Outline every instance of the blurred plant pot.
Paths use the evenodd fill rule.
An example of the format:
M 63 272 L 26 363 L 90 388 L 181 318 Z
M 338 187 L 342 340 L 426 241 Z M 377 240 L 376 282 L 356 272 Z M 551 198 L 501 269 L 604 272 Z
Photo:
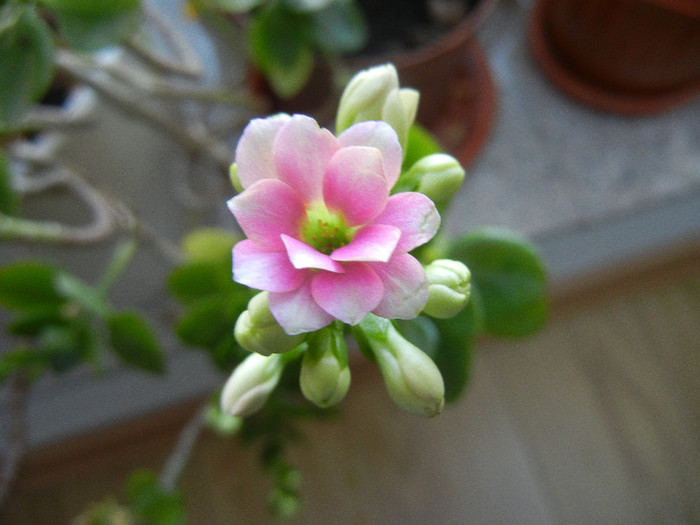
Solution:
M 538 0 L 532 11 L 530 29 L 530 41 L 534 56 L 546 75 L 569 96 L 600 109 L 625 114 L 645 114 L 660 111 L 687 101 L 700 93 L 700 3 L 696 0 Z
M 341 66 L 350 74 L 370 66 L 391 62 L 397 67 L 401 85 L 418 89 L 421 94 L 418 121 L 432 131 L 446 149 L 466 164 L 473 160 L 486 142 L 493 120 L 496 98 L 494 85 L 485 55 L 475 38 L 476 32 L 498 0 L 466 0 L 469 7 L 461 20 L 445 33 L 419 47 L 403 51 L 381 52 L 377 54 L 360 54 L 342 59 Z M 308 86 L 298 95 L 288 100 L 281 100 L 271 97 L 260 74 L 251 72 L 252 89 L 257 93 L 264 93 L 271 102 L 270 111 L 308 112 L 326 125 L 331 125 L 340 94 L 334 91 L 330 68 L 323 63 L 319 63 Z

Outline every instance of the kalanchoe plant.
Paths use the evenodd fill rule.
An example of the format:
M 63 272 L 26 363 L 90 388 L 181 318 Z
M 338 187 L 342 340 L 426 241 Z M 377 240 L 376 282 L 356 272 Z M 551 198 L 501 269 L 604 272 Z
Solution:
M 317 54 L 322 53 L 338 56 L 359 50 L 365 44 L 367 30 L 365 22 L 355 0 L 189 0 L 189 5 L 194 12 L 205 18 L 224 15 L 239 23 L 245 34 L 245 39 L 252 62 L 267 79 L 273 91 L 282 98 L 288 98 L 297 94 L 308 82 L 315 65 Z
M 431 243 L 440 228 L 439 210 L 428 194 L 445 207 L 465 176 L 457 160 L 441 152 L 426 152 L 406 167 L 405 159 L 419 93 L 399 88 L 396 70 L 389 64 L 358 73 L 345 89 L 338 111 L 336 136 L 306 115 L 282 115 L 250 121 L 237 146 L 233 176 L 241 192 L 227 203 L 247 238 L 233 247 L 233 280 L 262 292 L 253 299 L 236 326 L 236 338 L 243 347 L 255 353 L 234 371 L 221 396 L 222 410 L 242 417 L 263 406 L 286 362 L 302 357 L 301 390 L 306 397 L 321 407 L 342 401 L 350 382 L 346 336 L 352 334 L 360 349 L 379 366 L 390 396 L 398 406 L 414 414 L 434 416 L 444 408 L 445 386 L 440 369 L 452 369 L 455 360 L 461 373 L 447 373 L 448 399 L 453 400 L 465 384 L 471 345 L 484 326 L 499 331 L 499 306 L 503 295 L 512 291 L 503 287 L 497 271 L 523 272 L 521 283 L 534 284 L 526 298 L 504 315 L 521 316 L 531 327 L 502 330 L 506 335 L 520 335 L 542 323 L 544 272 L 535 252 L 501 235 L 481 234 L 483 250 L 472 251 L 470 238 Z M 424 349 L 409 339 L 428 323 L 435 338 L 423 341 Z M 473 292 L 476 304 L 461 316 Z M 472 260 L 475 265 L 472 293 Z

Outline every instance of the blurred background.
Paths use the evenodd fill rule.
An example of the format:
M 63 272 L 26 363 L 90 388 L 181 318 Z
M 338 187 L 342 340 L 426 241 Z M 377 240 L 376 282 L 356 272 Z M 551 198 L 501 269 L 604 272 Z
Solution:
M 302 424 L 303 437 L 289 455 L 301 472 L 303 510 L 293 523 L 344 524 L 700 524 L 700 99 L 690 96 L 674 105 L 641 115 L 595 107 L 562 89 L 537 54 L 535 2 L 502 0 L 495 5 L 474 36 L 487 61 L 493 106 L 479 153 L 469 153 L 466 180 L 446 219 L 452 232 L 483 225 L 508 227 L 529 236 L 542 253 L 550 274 L 551 316 L 541 333 L 521 341 L 481 340 L 476 347 L 467 392 L 436 419 L 423 421 L 395 410 L 374 367 L 359 364 L 339 418 Z M 198 352 L 173 352 L 168 375 L 156 380 L 117 367 L 98 380 L 88 373 L 40 383 L 28 401 L 28 452 L 2 514 L 3 524 L 67 523 L 92 502 L 123 493 L 123 479 L 137 467 L 159 468 L 202 398 L 221 384 L 222 378 Z M 248 448 L 204 432 L 181 480 L 187 499 L 188 524 L 271 523 L 265 504 L 269 481 Z M 152 140 L 159 163 L 172 148 L 167 139 L 144 133 L 133 141 Z

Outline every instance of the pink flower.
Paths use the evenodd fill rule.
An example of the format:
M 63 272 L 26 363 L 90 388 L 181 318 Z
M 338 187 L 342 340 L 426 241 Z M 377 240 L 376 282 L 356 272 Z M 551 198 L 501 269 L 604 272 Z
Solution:
M 384 122 L 374 121 L 355 124 L 336 137 L 309 117 L 281 115 L 252 121 L 244 131 L 236 150 L 237 171 L 243 191 L 227 203 L 248 238 L 235 245 L 233 251 L 233 277 L 238 283 L 269 292 L 269 308 L 286 333 L 293 334 L 318 330 L 336 319 L 349 324 L 358 324 L 369 311 L 384 318 L 413 318 L 419 314 L 428 299 L 427 281 L 422 265 L 408 252 L 430 240 L 439 228 L 440 219 L 433 202 L 421 193 L 405 192 L 389 196 L 401 170 L 402 151 L 393 128 Z

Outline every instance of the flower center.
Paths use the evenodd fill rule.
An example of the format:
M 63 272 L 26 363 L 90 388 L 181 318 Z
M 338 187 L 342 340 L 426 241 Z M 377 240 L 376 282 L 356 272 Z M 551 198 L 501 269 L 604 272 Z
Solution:
M 300 236 L 303 241 L 312 246 L 320 252 L 328 255 L 337 249 L 350 243 L 354 233 L 354 228 L 347 226 L 342 212 L 329 210 L 322 204 L 310 206 L 306 212 L 306 219 L 302 224 L 300 228 Z

